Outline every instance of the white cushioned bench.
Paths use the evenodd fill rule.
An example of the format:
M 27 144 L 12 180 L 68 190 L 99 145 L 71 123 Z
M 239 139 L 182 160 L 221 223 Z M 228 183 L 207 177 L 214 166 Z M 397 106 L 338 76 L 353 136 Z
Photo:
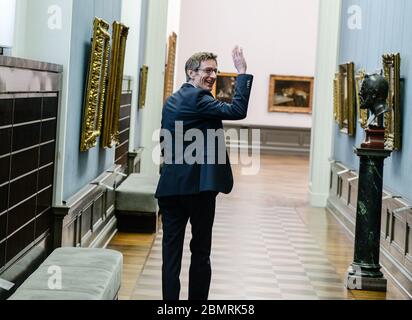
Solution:
M 127 232 L 156 233 L 158 228 L 158 203 L 155 194 L 160 175 L 155 176 L 144 174 L 131 174 L 116 190 L 116 215 L 118 222 L 118 231 Z
M 75 248 L 59 248 L 54 251 L 40 266 L 16 291 L 8 300 L 116 300 L 121 284 L 123 257 L 121 253 L 113 250 L 103 249 Z M 55 272 L 57 266 L 61 272 L 61 289 L 54 289 L 49 287 L 49 280 L 56 275 Z

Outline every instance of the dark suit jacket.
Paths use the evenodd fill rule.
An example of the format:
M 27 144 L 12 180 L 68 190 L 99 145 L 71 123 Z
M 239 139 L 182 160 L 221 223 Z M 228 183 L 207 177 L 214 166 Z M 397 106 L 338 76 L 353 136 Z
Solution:
M 172 142 L 164 133 L 161 140 L 165 145 L 162 151 L 165 159 L 156 193 L 157 198 L 166 196 L 195 194 L 205 191 L 212 191 L 226 193 L 230 193 L 233 187 L 233 176 L 225 145 L 222 120 L 240 120 L 246 118 L 253 75 L 238 75 L 232 104 L 224 103 L 214 99 L 209 91 L 197 88 L 187 83 L 182 86 L 180 90 L 167 99 L 163 109 L 162 118 L 162 129 L 171 133 Z M 186 134 L 191 133 L 190 129 L 199 129 L 203 136 L 204 143 L 202 149 L 194 151 L 190 147 L 196 138 L 189 139 L 183 138 Z M 177 142 L 183 144 L 183 150 L 204 160 L 193 163 L 187 163 L 182 152 L 175 148 Z M 218 130 L 217 139 L 208 139 L 208 129 Z M 219 154 L 222 161 L 218 162 Z M 203 139 L 197 136 L 198 141 Z M 209 143 L 211 140 L 215 144 Z

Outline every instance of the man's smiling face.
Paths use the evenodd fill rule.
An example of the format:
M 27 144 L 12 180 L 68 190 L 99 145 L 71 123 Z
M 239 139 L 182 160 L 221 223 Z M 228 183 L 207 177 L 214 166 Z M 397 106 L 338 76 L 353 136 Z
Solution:
M 214 85 L 216 81 L 217 75 L 217 62 L 211 58 L 210 60 L 202 61 L 200 66 L 198 70 L 196 71 L 191 70 L 190 72 L 192 83 L 197 87 L 205 90 L 212 91 Z

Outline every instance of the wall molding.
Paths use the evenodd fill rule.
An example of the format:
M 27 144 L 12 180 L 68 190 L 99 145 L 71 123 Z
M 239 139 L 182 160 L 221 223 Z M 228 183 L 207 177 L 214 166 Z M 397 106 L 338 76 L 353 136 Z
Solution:
M 253 145 L 253 141 L 252 130 L 260 130 L 260 149 L 262 154 L 287 154 L 308 155 L 310 151 L 311 132 L 311 128 L 287 127 L 268 126 L 258 125 L 249 125 L 230 123 L 224 123 L 225 130 L 235 130 L 239 139 L 227 140 L 228 146 L 244 148 L 251 148 Z M 239 133 L 243 129 L 248 130 L 248 134 L 244 136 Z
M 412 204 L 407 201 L 384 190 L 382 202 L 381 239 L 381 256 L 380 263 L 390 277 L 412 298 L 412 220 Z M 332 162 L 330 176 L 330 193 L 327 202 L 327 211 L 334 216 L 347 231 L 350 236 L 354 239 L 356 220 L 356 212 L 358 185 L 358 176 L 356 172 L 350 170 L 338 162 Z
M 115 165 L 90 183 L 69 199 L 61 206 L 57 206 L 53 208 L 54 220 L 54 229 L 53 244 L 54 248 L 63 247 L 104 247 L 110 240 L 116 232 L 117 221 L 115 215 L 115 189 L 125 178 L 121 171 L 121 166 Z

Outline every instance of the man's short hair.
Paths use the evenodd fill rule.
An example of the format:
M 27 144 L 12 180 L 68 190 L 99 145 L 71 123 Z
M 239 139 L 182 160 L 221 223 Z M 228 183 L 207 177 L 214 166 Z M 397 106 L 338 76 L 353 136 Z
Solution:
M 215 60 L 217 63 L 217 55 L 214 54 L 209 52 L 200 52 L 191 56 L 186 63 L 185 67 L 186 79 L 188 82 L 190 79 L 188 72 L 190 70 L 196 71 L 200 68 L 201 62 L 209 60 Z

